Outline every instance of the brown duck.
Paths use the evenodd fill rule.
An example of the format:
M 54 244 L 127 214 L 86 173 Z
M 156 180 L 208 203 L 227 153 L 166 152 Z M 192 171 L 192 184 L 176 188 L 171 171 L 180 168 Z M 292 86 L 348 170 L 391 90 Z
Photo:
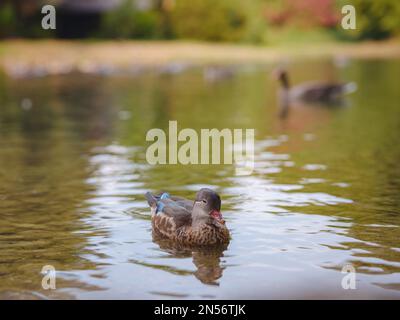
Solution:
M 327 104 L 327 105 L 339 103 L 340 104 L 342 97 L 346 94 L 354 92 L 357 87 L 354 82 L 348 83 L 322 82 L 313 81 L 307 82 L 290 87 L 289 77 L 287 71 L 284 69 L 276 69 L 274 72 L 275 77 L 280 81 L 281 87 L 279 94 L 279 99 L 281 110 L 281 116 L 286 115 L 291 104 L 298 101 L 303 102 L 310 103 Z
M 221 200 L 219 195 L 211 189 L 203 188 L 198 192 L 194 201 L 178 197 L 172 197 L 167 193 L 156 196 L 147 191 L 146 196 L 147 200 L 151 209 L 152 217 L 152 224 L 153 232 L 156 236 L 174 241 L 180 244 L 192 246 L 202 246 L 223 245 L 229 243 L 229 232 L 222 217 L 220 210 L 221 206 Z

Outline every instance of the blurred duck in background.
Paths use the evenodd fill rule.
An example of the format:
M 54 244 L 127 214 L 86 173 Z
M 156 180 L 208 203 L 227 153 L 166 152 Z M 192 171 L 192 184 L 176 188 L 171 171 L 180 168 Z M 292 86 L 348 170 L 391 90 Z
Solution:
M 288 73 L 285 69 L 279 68 L 273 71 L 273 75 L 280 83 L 281 87 L 279 91 L 278 97 L 280 109 L 280 117 L 287 117 L 291 105 L 297 102 L 309 104 L 328 105 L 332 106 L 335 105 L 341 105 L 343 102 L 343 96 L 353 92 L 358 88 L 354 82 L 346 83 L 325 82 L 319 81 L 312 81 L 299 84 L 291 88 Z

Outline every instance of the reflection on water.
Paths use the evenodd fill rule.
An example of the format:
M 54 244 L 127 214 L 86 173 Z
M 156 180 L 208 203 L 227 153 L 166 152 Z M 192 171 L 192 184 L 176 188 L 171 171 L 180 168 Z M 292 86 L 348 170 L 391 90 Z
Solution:
M 153 241 L 157 243 L 162 250 L 176 257 L 191 257 L 197 270 L 193 273 L 197 279 L 199 279 L 202 283 L 207 284 L 220 285 L 217 281 L 222 275 L 223 269 L 220 264 L 221 258 L 223 256 L 223 252 L 227 249 L 226 246 L 221 247 L 207 248 L 195 247 L 191 248 L 182 246 L 164 239 L 159 239 L 153 233 Z M 155 266 L 159 268 L 161 266 Z M 169 271 L 173 272 L 173 269 Z
M 398 238 L 400 223 L 400 182 L 398 137 L 400 133 L 399 100 L 400 61 L 352 61 L 346 68 L 338 69 L 329 61 L 297 63 L 291 66 L 293 83 L 316 78 L 357 81 L 359 90 L 349 97 L 346 106 L 332 109 L 303 106 L 292 110 L 286 119 L 279 119 L 275 84 L 263 68 L 238 73 L 233 77 L 210 84 L 204 81 L 202 71 L 196 69 L 168 77 L 144 75 L 137 78 L 68 76 L 14 81 L 2 76 L 0 84 L 0 298 L 325 298 L 400 298 L 400 246 Z M 146 132 L 152 128 L 168 129 L 168 120 L 177 120 L 181 128 L 256 128 L 255 170 L 251 176 L 235 176 L 232 166 L 184 166 L 180 165 L 150 166 L 145 162 Z M 216 189 L 222 196 L 224 217 L 233 237 L 226 250 L 210 251 L 175 247 L 152 239 L 149 210 L 143 195 L 146 191 L 164 190 L 192 199 L 197 190 L 205 186 Z M 57 289 L 49 292 L 41 288 L 41 266 L 49 264 L 57 268 Z M 357 271 L 357 290 L 341 289 L 342 266 L 352 263 Z

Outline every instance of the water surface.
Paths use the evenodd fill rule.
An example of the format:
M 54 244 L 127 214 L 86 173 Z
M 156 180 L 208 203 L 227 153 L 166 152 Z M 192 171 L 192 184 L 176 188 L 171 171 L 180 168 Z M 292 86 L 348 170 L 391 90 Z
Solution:
M 287 119 L 277 117 L 276 85 L 269 75 L 270 67 L 241 68 L 233 78 L 211 83 L 205 82 L 200 68 L 173 76 L 152 74 L 137 76 L 102 77 L 77 75 L 14 80 L 0 76 L 0 298 L 102 298 L 131 299 L 190 298 L 400 298 L 400 143 L 400 60 L 351 61 L 340 69 L 330 60 L 296 62 L 290 66 L 293 83 L 314 79 L 352 80 L 358 84 L 358 91 L 347 98 L 345 106 L 333 108 L 298 106 L 291 111 Z M 222 195 L 222 209 L 233 239 L 225 252 L 194 252 L 174 249 L 152 241 L 149 211 L 143 195 L 147 191 L 167 190 L 171 193 L 191 198 L 202 185 L 214 188 Z M 256 162 L 252 176 L 236 176 L 233 166 L 187 166 L 179 165 L 149 166 L 145 160 L 146 132 L 153 128 L 168 129 L 168 120 L 177 120 L 179 128 L 256 128 Z M 53 265 L 57 271 L 57 290 L 43 290 L 41 270 L 44 265 Z M 342 267 L 349 263 L 356 268 L 356 290 L 342 290 Z

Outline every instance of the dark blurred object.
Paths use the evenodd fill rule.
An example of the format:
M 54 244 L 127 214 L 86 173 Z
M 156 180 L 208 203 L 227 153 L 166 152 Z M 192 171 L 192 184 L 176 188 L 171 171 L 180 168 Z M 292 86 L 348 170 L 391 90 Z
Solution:
M 110 10 L 115 8 L 122 3 L 122 0 L 60 0 L 57 1 L 59 8 L 64 10 L 68 10 L 72 12 L 81 12 L 79 13 L 88 12 L 102 12 Z
M 114 8 L 120 4 L 121 0 L 87 0 L 83 1 L 73 0 L 50 0 L 46 1 L 40 0 L 6 0 L 0 6 L 0 37 L 12 37 L 43 38 L 49 37 L 72 38 L 80 38 L 89 36 L 91 32 L 99 27 L 100 17 L 103 12 Z M 41 26 L 41 21 L 44 15 L 41 12 L 41 7 L 48 4 L 54 5 L 57 11 L 56 22 L 57 30 L 44 30 Z
M 104 13 L 117 7 L 121 4 L 122 0 L 62 0 L 57 7 L 57 28 L 56 33 L 59 38 L 84 38 L 90 36 L 100 27 L 101 17 Z
M 0 4 L 0 37 L 5 38 L 11 37 L 44 38 L 54 37 L 63 38 L 87 38 L 91 37 L 110 38 L 154 38 L 154 30 L 159 24 L 160 19 L 157 15 L 165 7 L 164 0 L 51 0 L 45 1 L 41 0 L 6 0 Z M 43 30 L 41 26 L 43 15 L 41 11 L 42 5 L 50 4 L 56 6 L 56 30 Z M 158 32 L 163 36 L 163 32 Z

